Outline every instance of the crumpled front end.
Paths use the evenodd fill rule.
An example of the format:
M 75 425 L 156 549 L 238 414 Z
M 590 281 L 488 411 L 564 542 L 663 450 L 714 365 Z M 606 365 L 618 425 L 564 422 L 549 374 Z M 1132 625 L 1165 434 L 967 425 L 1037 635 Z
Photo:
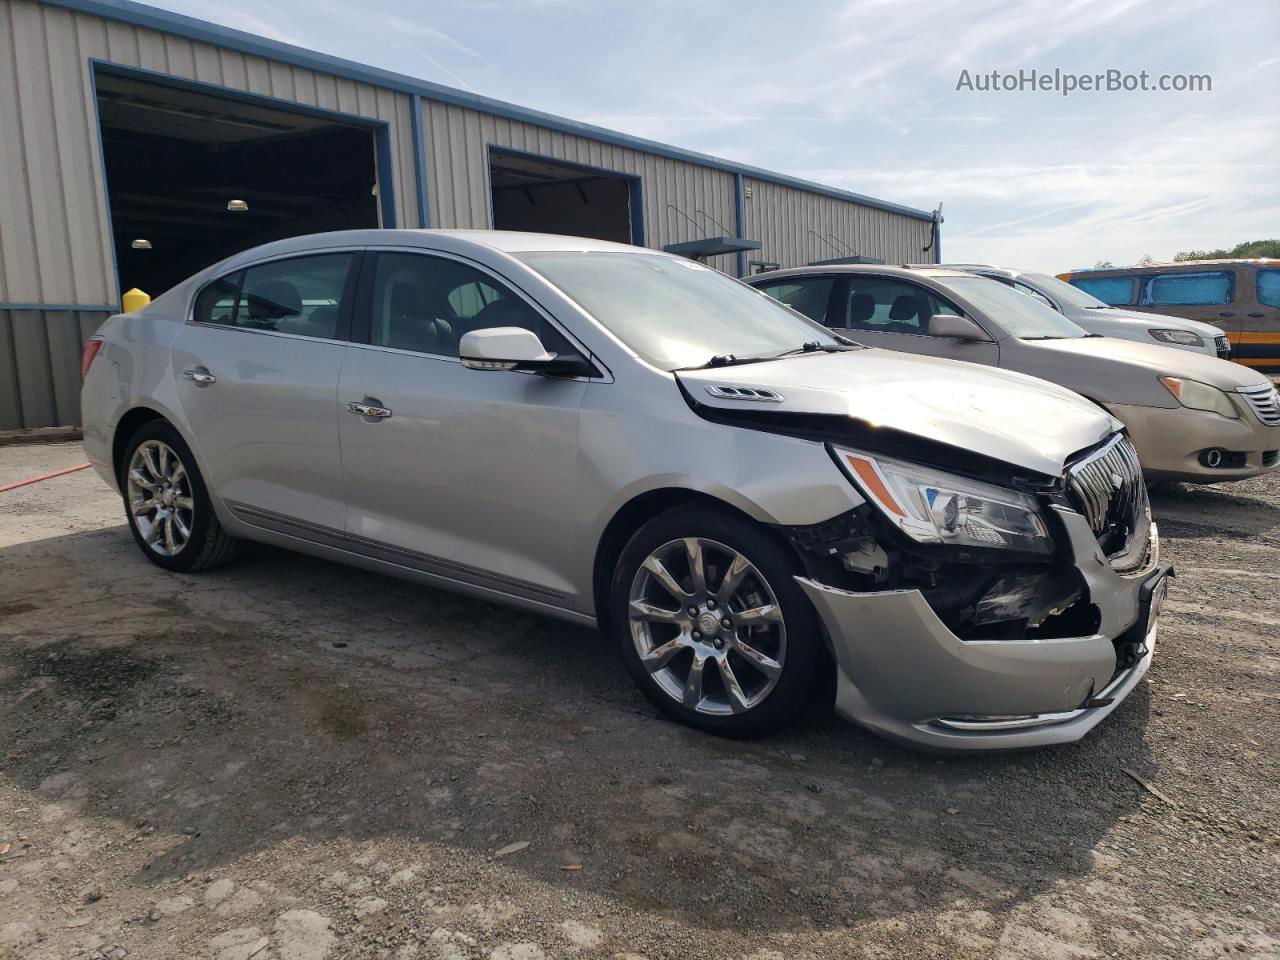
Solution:
M 1063 494 L 1046 506 L 1062 548 L 1051 562 L 1039 565 L 942 566 L 932 583 L 912 588 L 864 590 L 832 585 L 839 576 L 797 578 L 823 620 L 838 670 L 836 708 L 842 716 L 889 737 L 920 747 L 945 751 L 1026 748 L 1078 740 L 1103 719 L 1133 690 L 1149 668 L 1170 568 L 1159 561 L 1159 542 L 1136 461 L 1129 465 L 1129 444 L 1120 437 L 1068 467 Z M 845 554 L 846 569 L 879 569 L 886 558 L 866 547 Z

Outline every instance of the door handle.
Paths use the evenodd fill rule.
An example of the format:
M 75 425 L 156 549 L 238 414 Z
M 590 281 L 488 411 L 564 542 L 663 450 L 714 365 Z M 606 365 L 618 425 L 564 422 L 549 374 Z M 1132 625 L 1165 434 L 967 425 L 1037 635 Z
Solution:
M 353 401 L 347 404 L 348 410 L 352 413 L 362 417 L 375 418 L 388 418 L 392 416 L 392 411 L 385 407 L 372 403 L 357 402 Z
M 1264 313 L 1260 312 L 1250 312 L 1246 315 L 1251 318 L 1264 318 Z
M 186 369 L 182 371 L 182 376 L 200 386 L 205 386 L 216 383 L 217 378 L 204 367 L 196 367 Z
M 1236 314 L 1232 311 L 1224 311 L 1219 313 L 1219 316 L 1228 318 L 1233 316 Z

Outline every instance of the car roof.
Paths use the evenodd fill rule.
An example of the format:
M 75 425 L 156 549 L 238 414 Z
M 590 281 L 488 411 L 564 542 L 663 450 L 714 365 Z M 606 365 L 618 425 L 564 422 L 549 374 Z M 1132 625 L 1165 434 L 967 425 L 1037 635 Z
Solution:
M 225 261 L 228 265 L 255 260 L 264 257 L 336 247 L 384 245 L 438 247 L 441 240 L 447 241 L 451 249 L 469 246 L 481 247 L 505 253 L 544 252 L 611 252 L 648 253 L 666 256 L 671 255 L 626 244 L 572 236 L 509 231 L 481 230 L 361 229 L 308 234 L 275 241 L 242 251 Z
M 872 274 L 888 276 L 895 276 L 906 279 L 922 275 L 932 277 L 961 277 L 974 275 L 969 271 L 956 269 L 941 265 L 906 265 L 896 266 L 861 264 L 835 264 L 779 269 L 753 275 L 745 279 L 749 282 L 759 282 L 765 279 L 782 278 L 793 276 L 811 276 L 817 274 Z

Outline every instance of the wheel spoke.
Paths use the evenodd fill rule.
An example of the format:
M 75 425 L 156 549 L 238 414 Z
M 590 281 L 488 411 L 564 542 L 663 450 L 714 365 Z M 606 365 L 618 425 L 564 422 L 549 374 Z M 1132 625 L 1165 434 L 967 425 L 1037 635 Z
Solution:
M 641 660 L 647 670 L 652 674 L 668 666 L 673 659 L 683 650 L 689 647 L 689 639 L 682 634 L 642 655 Z
M 154 545 L 162 532 L 162 521 L 158 514 L 154 517 L 150 518 L 139 518 L 139 523 L 140 531 L 145 542 L 150 545 Z
M 695 710 L 703 699 L 703 675 L 707 658 L 695 652 L 686 681 L 683 692 L 682 701 L 684 705 Z
M 727 656 L 723 656 L 715 659 L 725 688 L 729 695 L 729 706 L 734 713 L 743 712 L 749 708 L 748 700 L 734 672 Z
M 159 501 L 153 498 L 148 500 L 139 500 L 131 503 L 130 508 L 133 515 L 137 517 L 141 517 L 153 512 L 159 508 Z
M 636 600 L 630 603 L 631 614 L 633 618 L 652 622 L 671 623 L 681 623 L 686 619 L 683 609 L 669 610 L 658 607 L 646 601 Z
M 131 470 L 129 476 L 131 481 L 146 490 L 153 491 L 158 487 L 156 483 L 144 476 L 141 470 L 136 468 Z
M 175 512 L 172 516 L 173 523 L 184 544 L 190 537 L 190 529 L 179 514 Z
M 161 479 L 163 475 L 157 460 L 155 448 L 151 446 L 144 446 L 140 448 L 142 460 L 145 467 L 153 480 L 157 481 Z
M 173 484 L 177 485 L 186 476 L 184 466 L 180 460 L 174 454 L 174 464 L 169 478 Z
M 684 544 L 686 549 L 692 585 L 693 594 L 699 598 L 707 593 L 704 560 L 701 544 L 697 538 L 684 538 Z
M 734 621 L 741 626 L 750 626 L 765 623 L 778 623 L 782 621 L 781 612 L 775 604 L 765 604 L 765 605 L 737 612 L 732 614 Z
M 777 678 L 780 674 L 782 669 L 781 664 L 740 639 L 734 639 L 732 646 L 741 656 L 770 680 Z
M 164 520 L 164 540 L 166 550 L 171 553 L 176 552 L 177 547 L 176 542 L 175 532 L 172 514 L 168 514 Z
M 193 498 L 183 496 L 179 496 L 174 499 L 175 506 L 182 509 L 189 510 L 194 510 Z
M 741 585 L 743 580 L 751 567 L 750 563 L 740 554 L 735 554 L 732 562 L 726 571 L 718 590 L 718 595 L 722 603 L 726 604 Z
M 651 555 L 644 561 L 644 567 L 672 597 L 682 602 L 686 602 L 693 597 L 678 583 L 660 560 Z

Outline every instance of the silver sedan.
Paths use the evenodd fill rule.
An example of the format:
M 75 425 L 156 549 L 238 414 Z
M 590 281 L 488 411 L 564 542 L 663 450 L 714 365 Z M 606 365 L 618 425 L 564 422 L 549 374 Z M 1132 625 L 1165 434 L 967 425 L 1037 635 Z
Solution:
M 120 490 L 132 535 L 147 559 L 171 571 L 200 571 L 231 560 L 249 540 L 271 544 L 604 628 L 643 692 L 667 717 L 718 733 L 747 736 L 775 729 L 832 686 L 840 714 L 901 741 L 941 749 L 1021 747 L 1077 740 L 1123 701 L 1150 665 L 1166 575 L 1133 448 L 1108 413 L 1055 385 L 999 370 L 857 346 L 711 268 L 653 251 L 575 238 L 481 232 L 367 231 L 301 237 L 250 250 L 203 271 L 137 312 L 111 317 L 85 349 L 84 446 L 105 481 Z

